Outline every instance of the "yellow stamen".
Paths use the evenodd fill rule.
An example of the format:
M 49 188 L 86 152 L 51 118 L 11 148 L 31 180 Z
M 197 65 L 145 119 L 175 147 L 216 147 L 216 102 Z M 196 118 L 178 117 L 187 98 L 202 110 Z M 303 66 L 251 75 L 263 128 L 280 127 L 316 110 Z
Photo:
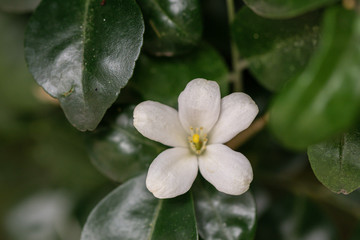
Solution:
M 200 139 L 200 136 L 198 134 L 194 134 L 192 138 L 192 140 L 195 144 L 199 143 Z
M 206 144 L 208 140 L 207 137 L 206 133 L 204 133 L 204 131 L 203 127 L 197 128 L 190 127 L 190 136 L 188 136 L 188 140 L 190 145 L 190 147 L 195 154 L 200 155 L 206 148 Z

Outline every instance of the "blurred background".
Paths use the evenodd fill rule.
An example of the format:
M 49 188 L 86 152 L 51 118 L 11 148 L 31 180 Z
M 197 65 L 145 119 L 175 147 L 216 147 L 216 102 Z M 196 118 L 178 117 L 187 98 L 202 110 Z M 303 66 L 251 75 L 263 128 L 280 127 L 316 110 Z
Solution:
M 43 240 L 62 239 L 71 240 L 80 238 L 81 227 L 90 211 L 100 199 L 118 185 L 104 178 L 91 164 L 85 150 L 84 143 L 84 134 L 78 131 L 70 125 L 56 101 L 47 96 L 35 82 L 27 69 L 24 58 L 23 42 L 26 25 L 30 15 L 29 13 L 16 12 L 16 0 L 12 9 L 0 9 L 0 221 L 0 240 Z M 34 6 L 29 6 L 30 11 Z
M 84 141 L 86 134 L 78 131 L 70 125 L 56 101 L 47 96 L 35 82 L 27 69 L 24 59 L 23 40 L 27 22 L 30 16 L 30 12 L 39 1 L 29 1 L 29 6 L 18 9 L 17 1 L 12 1 L 13 5 L 5 1 L 0 1 L 0 219 L 0 240 L 75 240 L 80 238 L 81 229 L 91 209 L 118 184 L 107 179 L 92 165 L 87 154 Z M 251 160 L 254 168 L 255 178 L 252 188 L 258 207 L 258 221 L 255 239 L 271 239 L 280 240 L 305 239 L 310 240 L 349 239 L 353 240 L 360 239 L 360 194 L 359 189 L 347 196 L 334 194 L 320 184 L 311 170 L 306 153 L 297 153 L 286 150 L 264 129 L 240 149 Z M 228 39 L 227 30 L 226 5 L 217 1 L 203 2 L 205 27 L 204 34 L 205 39 L 218 49 L 229 63 L 229 49 L 220 44 Z M 245 72 L 245 90 L 252 96 L 262 109 L 266 109 L 271 97 L 270 93 L 256 83 L 249 73 Z

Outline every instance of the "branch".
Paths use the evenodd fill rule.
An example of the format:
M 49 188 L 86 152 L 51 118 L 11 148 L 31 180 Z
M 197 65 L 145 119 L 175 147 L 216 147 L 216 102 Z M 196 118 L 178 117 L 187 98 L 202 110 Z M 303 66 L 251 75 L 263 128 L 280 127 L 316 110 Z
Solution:
M 250 127 L 240 133 L 231 140 L 225 144 L 232 149 L 236 149 L 248 140 L 265 127 L 268 121 L 269 117 L 269 113 L 266 113 L 261 117 L 255 120 L 250 126 Z

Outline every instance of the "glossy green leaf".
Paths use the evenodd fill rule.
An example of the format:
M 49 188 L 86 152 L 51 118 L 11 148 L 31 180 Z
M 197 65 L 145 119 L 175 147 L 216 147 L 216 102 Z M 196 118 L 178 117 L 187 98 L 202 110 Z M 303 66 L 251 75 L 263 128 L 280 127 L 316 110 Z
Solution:
M 327 10 L 325 15 L 322 36 L 318 51 L 314 55 L 305 71 L 298 77 L 288 84 L 276 98 L 271 109 L 270 116 L 270 126 L 274 133 L 283 143 L 289 147 L 299 149 L 305 148 L 309 145 L 323 140 L 349 127 L 355 119 L 360 109 L 360 83 L 359 79 L 360 73 L 360 47 L 359 43 L 360 35 L 360 15 L 353 11 L 349 11 L 339 7 L 335 7 Z
M 115 116 L 105 124 L 87 135 L 87 150 L 93 164 L 106 176 L 115 181 L 122 182 L 148 169 L 149 165 L 155 158 L 165 147 L 142 136 L 133 126 L 133 111 L 134 107 L 129 107 L 115 112 Z
M 155 240 L 166 240 L 170 238 L 176 240 L 197 240 L 198 236 L 195 217 L 193 201 L 190 193 L 171 199 L 161 200 L 154 197 L 145 187 L 145 174 L 130 180 L 116 189 L 101 201 L 92 211 L 85 225 L 82 233 L 81 240 L 112 240 L 116 239 L 127 240 L 146 240 L 150 239 Z
M 77 128 L 82 131 L 94 129 L 100 121 L 105 112 L 116 99 L 121 88 L 125 86 L 131 75 L 142 44 L 142 37 L 144 29 L 141 13 L 135 1 L 120 0 L 116 1 L 106 1 L 104 6 L 101 1 L 89 0 L 74 1 L 66 0 L 43 0 L 29 22 L 25 43 L 25 53 L 29 68 L 37 82 L 51 95 L 58 98 L 68 120 Z
M 170 56 L 182 54 L 188 52 L 198 44 L 201 38 L 202 32 L 202 21 L 199 0 L 137 0 L 142 10 L 144 18 L 146 29 L 144 37 L 144 49 L 148 52 L 157 56 Z
M 293 17 L 298 16 L 305 13 L 331 4 L 340 1 L 338 0 L 315 0 L 317 1 L 311 0 L 244 0 L 245 4 L 251 8 L 255 13 L 261 16 L 269 18 L 289 18 Z
M 239 196 L 233 196 L 222 193 L 217 190 L 203 179 L 199 177 L 193 190 L 198 228 L 200 236 L 204 239 L 209 240 L 217 239 L 226 240 L 230 239 L 247 240 L 254 238 L 256 219 L 256 208 L 255 201 L 251 193 L 248 192 Z
M 0 0 L 0 9 L 7 12 L 19 13 L 28 12 L 32 11 L 37 7 L 41 0 Z
M 223 95 L 227 93 L 228 89 L 227 80 L 227 68 L 221 56 L 212 48 L 208 45 L 201 45 L 199 49 L 191 54 L 181 57 L 173 58 L 169 59 L 165 58 L 155 58 L 144 55 L 140 57 L 136 67 L 134 75 L 131 83 L 134 83 L 133 87 L 142 95 L 144 99 L 157 101 L 175 107 L 177 106 L 177 99 L 179 95 L 184 89 L 187 83 L 193 79 L 198 78 L 204 78 L 210 80 L 214 80 L 218 82 L 220 86 Z
M 319 25 L 321 14 L 318 12 L 311 13 L 300 17 L 287 20 L 269 20 L 256 15 L 249 8 L 245 7 L 238 12 L 232 27 L 232 34 L 239 50 L 240 54 L 249 64 L 249 68 L 252 73 L 259 82 L 268 89 L 273 91 L 281 89 L 285 82 L 301 73 L 307 65 L 308 61 L 317 45 L 319 34 Z
M 347 194 L 355 190 L 360 187 L 360 130 L 355 130 L 355 131 L 342 134 L 338 137 L 334 139 L 317 144 L 308 147 L 308 154 L 312 169 L 319 180 L 327 187 L 334 192 Z

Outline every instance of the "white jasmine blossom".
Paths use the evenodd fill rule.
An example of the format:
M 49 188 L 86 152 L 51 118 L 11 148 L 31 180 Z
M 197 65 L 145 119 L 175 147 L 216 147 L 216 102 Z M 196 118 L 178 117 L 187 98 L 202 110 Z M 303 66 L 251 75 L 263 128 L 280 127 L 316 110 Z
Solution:
M 141 134 L 148 138 L 171 147 L 158 155 L 150 165 L 146 181 L 147 189 L 158 198 L 171 198 L 183 194 L 189 190 L 197 175 L 199 169 L 203 177 L 220 191 L 232 195 L 239 195 L 247 191 L 252 180 L 253 176 L 252 168 L 247 158 L 240 153 L 233 150 L 223 144 L 250 126 L 258 112 L 258 108 L 254 101 L 245 93 L 233 93 L 221 99 L 219 86 L 216 82 L 203 79 L 194 79 L 188 83 L 185 89 L 178 98 L 178 105 L 179 111 L 160 103 L 152 101 L 146 101 L 139 104 L 134 111 L 134 126 Z

